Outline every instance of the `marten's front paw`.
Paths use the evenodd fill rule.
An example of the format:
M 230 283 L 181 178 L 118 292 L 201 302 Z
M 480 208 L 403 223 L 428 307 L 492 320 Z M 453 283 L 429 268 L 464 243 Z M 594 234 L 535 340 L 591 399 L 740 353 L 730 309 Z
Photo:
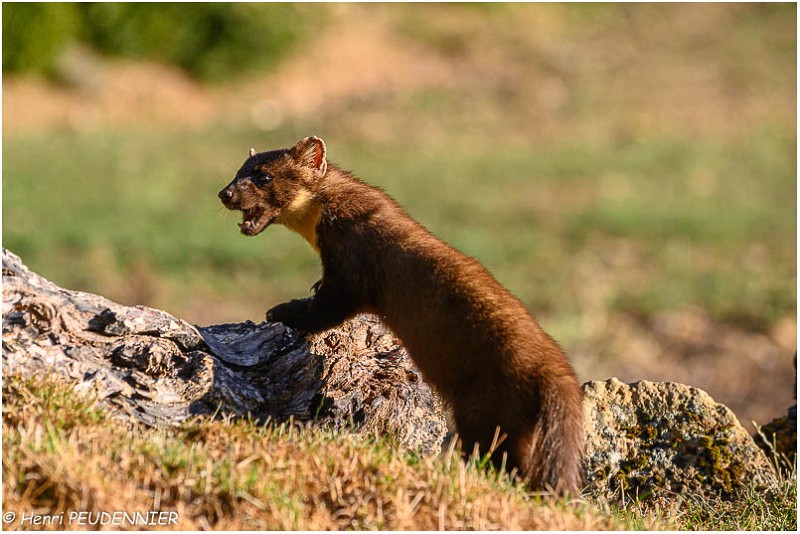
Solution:
M 292 328 L 303 329 L 309 319 L 309 311 L 310 299 L 297 299 L 284 303 L 280 304 L 267 311 L 266 316 L 266 320 L 270 322 L 279 322 Z

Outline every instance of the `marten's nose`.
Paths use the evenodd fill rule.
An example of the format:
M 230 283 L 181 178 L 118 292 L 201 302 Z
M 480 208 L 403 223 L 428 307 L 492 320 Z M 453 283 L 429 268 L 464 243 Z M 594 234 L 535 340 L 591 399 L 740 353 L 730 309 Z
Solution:
M 226 187 L 219 192 L 218 197 L 224 202 L 230 201 L 232 199 L 233 195 L 233 191 Z

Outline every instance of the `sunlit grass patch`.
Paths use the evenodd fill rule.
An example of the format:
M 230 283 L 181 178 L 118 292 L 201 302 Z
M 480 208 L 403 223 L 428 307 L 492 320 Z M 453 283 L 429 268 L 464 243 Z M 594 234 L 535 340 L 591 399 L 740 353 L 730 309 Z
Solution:
M 87 394 L 76 394 L 71 385 L 59 380 L 5 376 L 3 391 L 3 510 L 54 515 L 76 511 L 175 511 L 180 521 L 168 528 L 263 529 L 505 529 L 583 530 L 587 529 L 782 530 L 796 525 L 796 476 L 792 470 L 782 477 L 780 487 L 770 492 L 747 491 L 744 498 L 736 502 L 712 502 L 681 495 L 670 502 L 629 502 L 624 508 L 604 502 L 557 500 L 531 493 L 504 472 L 496 472 L 477 455 L 464 462 L 453 447 L 434 457 L 425 457 L 398 447 L 393 439 L 305 428 L 291 423 L 259 424 L 245 419 L 216 421 L 195 418 L 177 427 L 151 428 L 108 420 L 110 416 Z
M 505 473 L 494 472 L 475 459 L 465 463 L 454 448 L 437 457 L 425 457 L 399 448 L 383 438 L 305 428 L 291 423 L 259 425 L 247 420 L 225 421 L 191 420 L 176 428 L 147 428 L 107 420 L 111 416 L 92 404 L 91 398 L 74 395 L 69 384 L 8 376 L 4 381 L 3 454 L 4 510 L 58 514 L 75 510 L 94 511 L 124 510 L 129 512 L 156 509 L 177 512 L 180 520 L 174 528 L 256 529 L 440 529 L 560 529 L 613 528 L 619 524 L 613 517 L 599 516 L 586 501 L 574 503 L 533 496 Z

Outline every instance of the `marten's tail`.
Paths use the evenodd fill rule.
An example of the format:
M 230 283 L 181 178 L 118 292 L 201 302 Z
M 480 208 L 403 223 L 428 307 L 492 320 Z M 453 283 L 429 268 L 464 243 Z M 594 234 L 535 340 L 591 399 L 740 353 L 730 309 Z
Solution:
M 554 384 L 542 392 L 540 411 L 532 430 L 522 437 L 516 452 L 520 460 L 520 475 L 527 480 L 530 488 L 535 489 L 553 490 L 556 494 L 578 496 L 583 485 L 583 469 L 582 462 L 584 450 L 583 411 L 582 392 L 574 376 L 570 374 L 559 383 Z

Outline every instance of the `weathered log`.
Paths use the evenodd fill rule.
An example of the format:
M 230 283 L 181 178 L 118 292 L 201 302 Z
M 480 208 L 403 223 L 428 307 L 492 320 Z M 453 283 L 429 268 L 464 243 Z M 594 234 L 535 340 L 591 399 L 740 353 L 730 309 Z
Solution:
M 400 442 L 427 454 L 438 451 L 447 430 L 442 406 L 400 345 L 375 317 L 361 316 L 322 334 L 305 337 L 281 324 L 252 322 L 196 327 L 159 310 L 141 306 L 124 306 L 93 294 L 63 289 L 28 269 L 17 256 L 3 248 L 3 374 L 58 374 L 75 380 L 79 389 L 90 389 L 120 417 L 128 417 L 147 425 L 175 424 L 197 414 L 245 416 L 261 420 L 289 420 L 396 435 Z

